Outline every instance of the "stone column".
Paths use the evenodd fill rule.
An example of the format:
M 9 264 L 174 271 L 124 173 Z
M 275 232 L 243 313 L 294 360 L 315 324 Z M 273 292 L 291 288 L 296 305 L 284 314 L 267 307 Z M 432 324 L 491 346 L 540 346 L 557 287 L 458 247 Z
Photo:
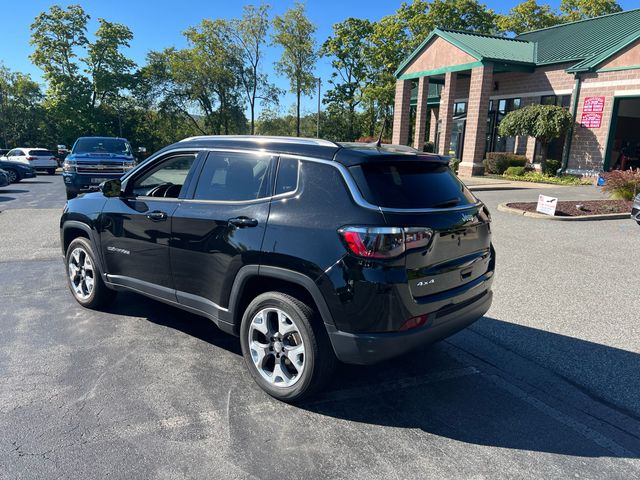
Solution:
M 392 142 L 393 144 L 408 145 L 410 122 L 410 108 L 411 86 L 411 80 L 397 80 L 396 86 L 393 123 Z
M 436 137 L 438 117 L 438 112 L 439 114 L 438 108 L 435 107 L 430 109 L 430 123 L 429 136 L 428 140 L 435 143 Z M 434 145 L 434 146 L 437 151 L 438 145 Z
M 414 148 L 422 151 L 424 146 L 426 130 L 427 108 L 427 101 L 429 86 L 429 77 L 420 77 L 418 83 L 417 102 L 415 123 L 414 142 Z
M 456 90 L 457 73 L 448 71 L 445 75 L 445 83 L 441 91 L 441 98 L 439 112 L 440 129 L 439 144 L 437 147 L 437 153 L 444 155 L 448 155 L 449 153 L 453 122 L 453 116 L 454 98 Z
M 480 175 L 484 173 L 483 161 L 485 152 L 489 99 L 493 86 L 493 68 L 491 64 L 472 69 L 470 82 L 469 97 L 465 135 L 463 157 L 458 171 L 461 176 Z

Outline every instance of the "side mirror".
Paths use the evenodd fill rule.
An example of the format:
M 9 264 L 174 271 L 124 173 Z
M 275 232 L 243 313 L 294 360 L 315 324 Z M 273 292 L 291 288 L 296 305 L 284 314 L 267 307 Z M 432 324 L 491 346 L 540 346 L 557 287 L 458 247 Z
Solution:
M 100 184 L 100 189 L 105 197 L 120 197 L 122 192 L 121 189 L 121 183 L 120 179 L 112 179 L 104 182 Z

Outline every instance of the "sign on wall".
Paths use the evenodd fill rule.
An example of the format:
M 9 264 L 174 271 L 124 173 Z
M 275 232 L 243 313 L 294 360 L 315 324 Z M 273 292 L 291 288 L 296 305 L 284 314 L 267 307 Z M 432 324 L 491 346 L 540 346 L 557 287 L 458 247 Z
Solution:
M 584 98 L 583 113 L 602 113 L 604 110 L 605 96 L 592 96 Z
M 602 123 L 602 113 L 583 113 L 582 116 L 581 123 L 582 127 L 589 128 L 600 128 Z

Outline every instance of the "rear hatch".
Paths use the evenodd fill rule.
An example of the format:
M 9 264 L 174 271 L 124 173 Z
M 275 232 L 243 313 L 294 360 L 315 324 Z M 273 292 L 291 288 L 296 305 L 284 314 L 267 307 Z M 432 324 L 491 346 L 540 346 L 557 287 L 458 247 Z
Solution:
M 424 160 L 409 161 L 364 163 L 349 168 L 362 194 L 368 202 L 381 207 L 387 224 L 399 227 L 425 227 L 433 231 L 431 240 L 427 246 L 405 252 L 405 263 L 411 294 L 416 299 L 460 288 L 480 278 L 490 269 L 491 253 L 490 219 L 486 209 L 451 171 L 445 162 Z

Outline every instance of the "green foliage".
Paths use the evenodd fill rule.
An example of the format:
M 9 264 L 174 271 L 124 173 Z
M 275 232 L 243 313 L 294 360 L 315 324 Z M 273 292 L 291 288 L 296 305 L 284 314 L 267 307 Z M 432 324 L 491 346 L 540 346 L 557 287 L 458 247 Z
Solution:
M 552 159 L 546 159 L 541 168 L 543 174 L 551 176 L 556 176 L 557 172 L 561 166 L 561 161 Z
M 618 170 L 605 174 L 605 185 L 601 187 L 603 191 L 609 194 L 612 199 L 633 200 L 638 193 L 640 193 L 640 169 L 622 171 Z
M 566 185 L 590 185 L 594 182 L 588 179 L 581 179 L 580 177 L 567 175 L 558 177 L 548 176 L 538 172 L 527 172 L 521 176 L 516 176 L 504 175 L 500 178 L 516 181 L 523 181 L 527 182 L 551 184 Z
M 505 176 L 518 177 L 525 175 L 527 169 L 523 166 L 509 166 L 505 171 L 503 175 Z
M 461 160 L 454 157 L 451 157 L 449 160 L 449 166 L 453 172 L 457 174 L 459 169 L 459 166 L 461 162 Z
M 500 16 L 497 23 L 500 31 L 518 34 L 528 31 L 545 28 L 562 23 L 563 19 L 553 11 L 548 4 L 538 4 L 536 0 L 526 0 L 512 8 L 507 15 Z
M 273 38 L 273 43 L 280 46 L 283 50 L 281 58 L 275 65 L 277 72 L 284 75 L 289 79 L 291 92 L 296 95 L 296 135 L 300 137 L 300 100 L 302 95 L 311 95 L 316 84 L 316 78 L 314 74 L 315 65 L 318 57 L 315 38 L 316 27 L 306 16 L 304 4 L 296 2 L 295 6 L 286 11 L 284 16 L 276 16 L 273 22 L 274 33 Z
M 622 11 L 622 7 L 614 0 L 562 0 L 560 4 L 560 10 L 566 15 L 566 21 L 576 21 L 618 12 Z
M 525 167 L 528 161 L 526 157 L 521 155 L 517 155 L 509 152 L 489 152 L 486 159 L 484 160 L 485 172 L 489 174 L 493 174 L 502 175 L 506 171 L 508 167 Z
M 553 105 L 529 105 L 508 113 L 500 123 L 499 128 L 499 134 L 502 136 L 528 136 L 535 137 L 541 145 L 541 155 L 543 164 L 546 157 L 547 148 L 550 141 L 563 135 L 570 129 L 573 123 L 573 117 L 565 108 Z

